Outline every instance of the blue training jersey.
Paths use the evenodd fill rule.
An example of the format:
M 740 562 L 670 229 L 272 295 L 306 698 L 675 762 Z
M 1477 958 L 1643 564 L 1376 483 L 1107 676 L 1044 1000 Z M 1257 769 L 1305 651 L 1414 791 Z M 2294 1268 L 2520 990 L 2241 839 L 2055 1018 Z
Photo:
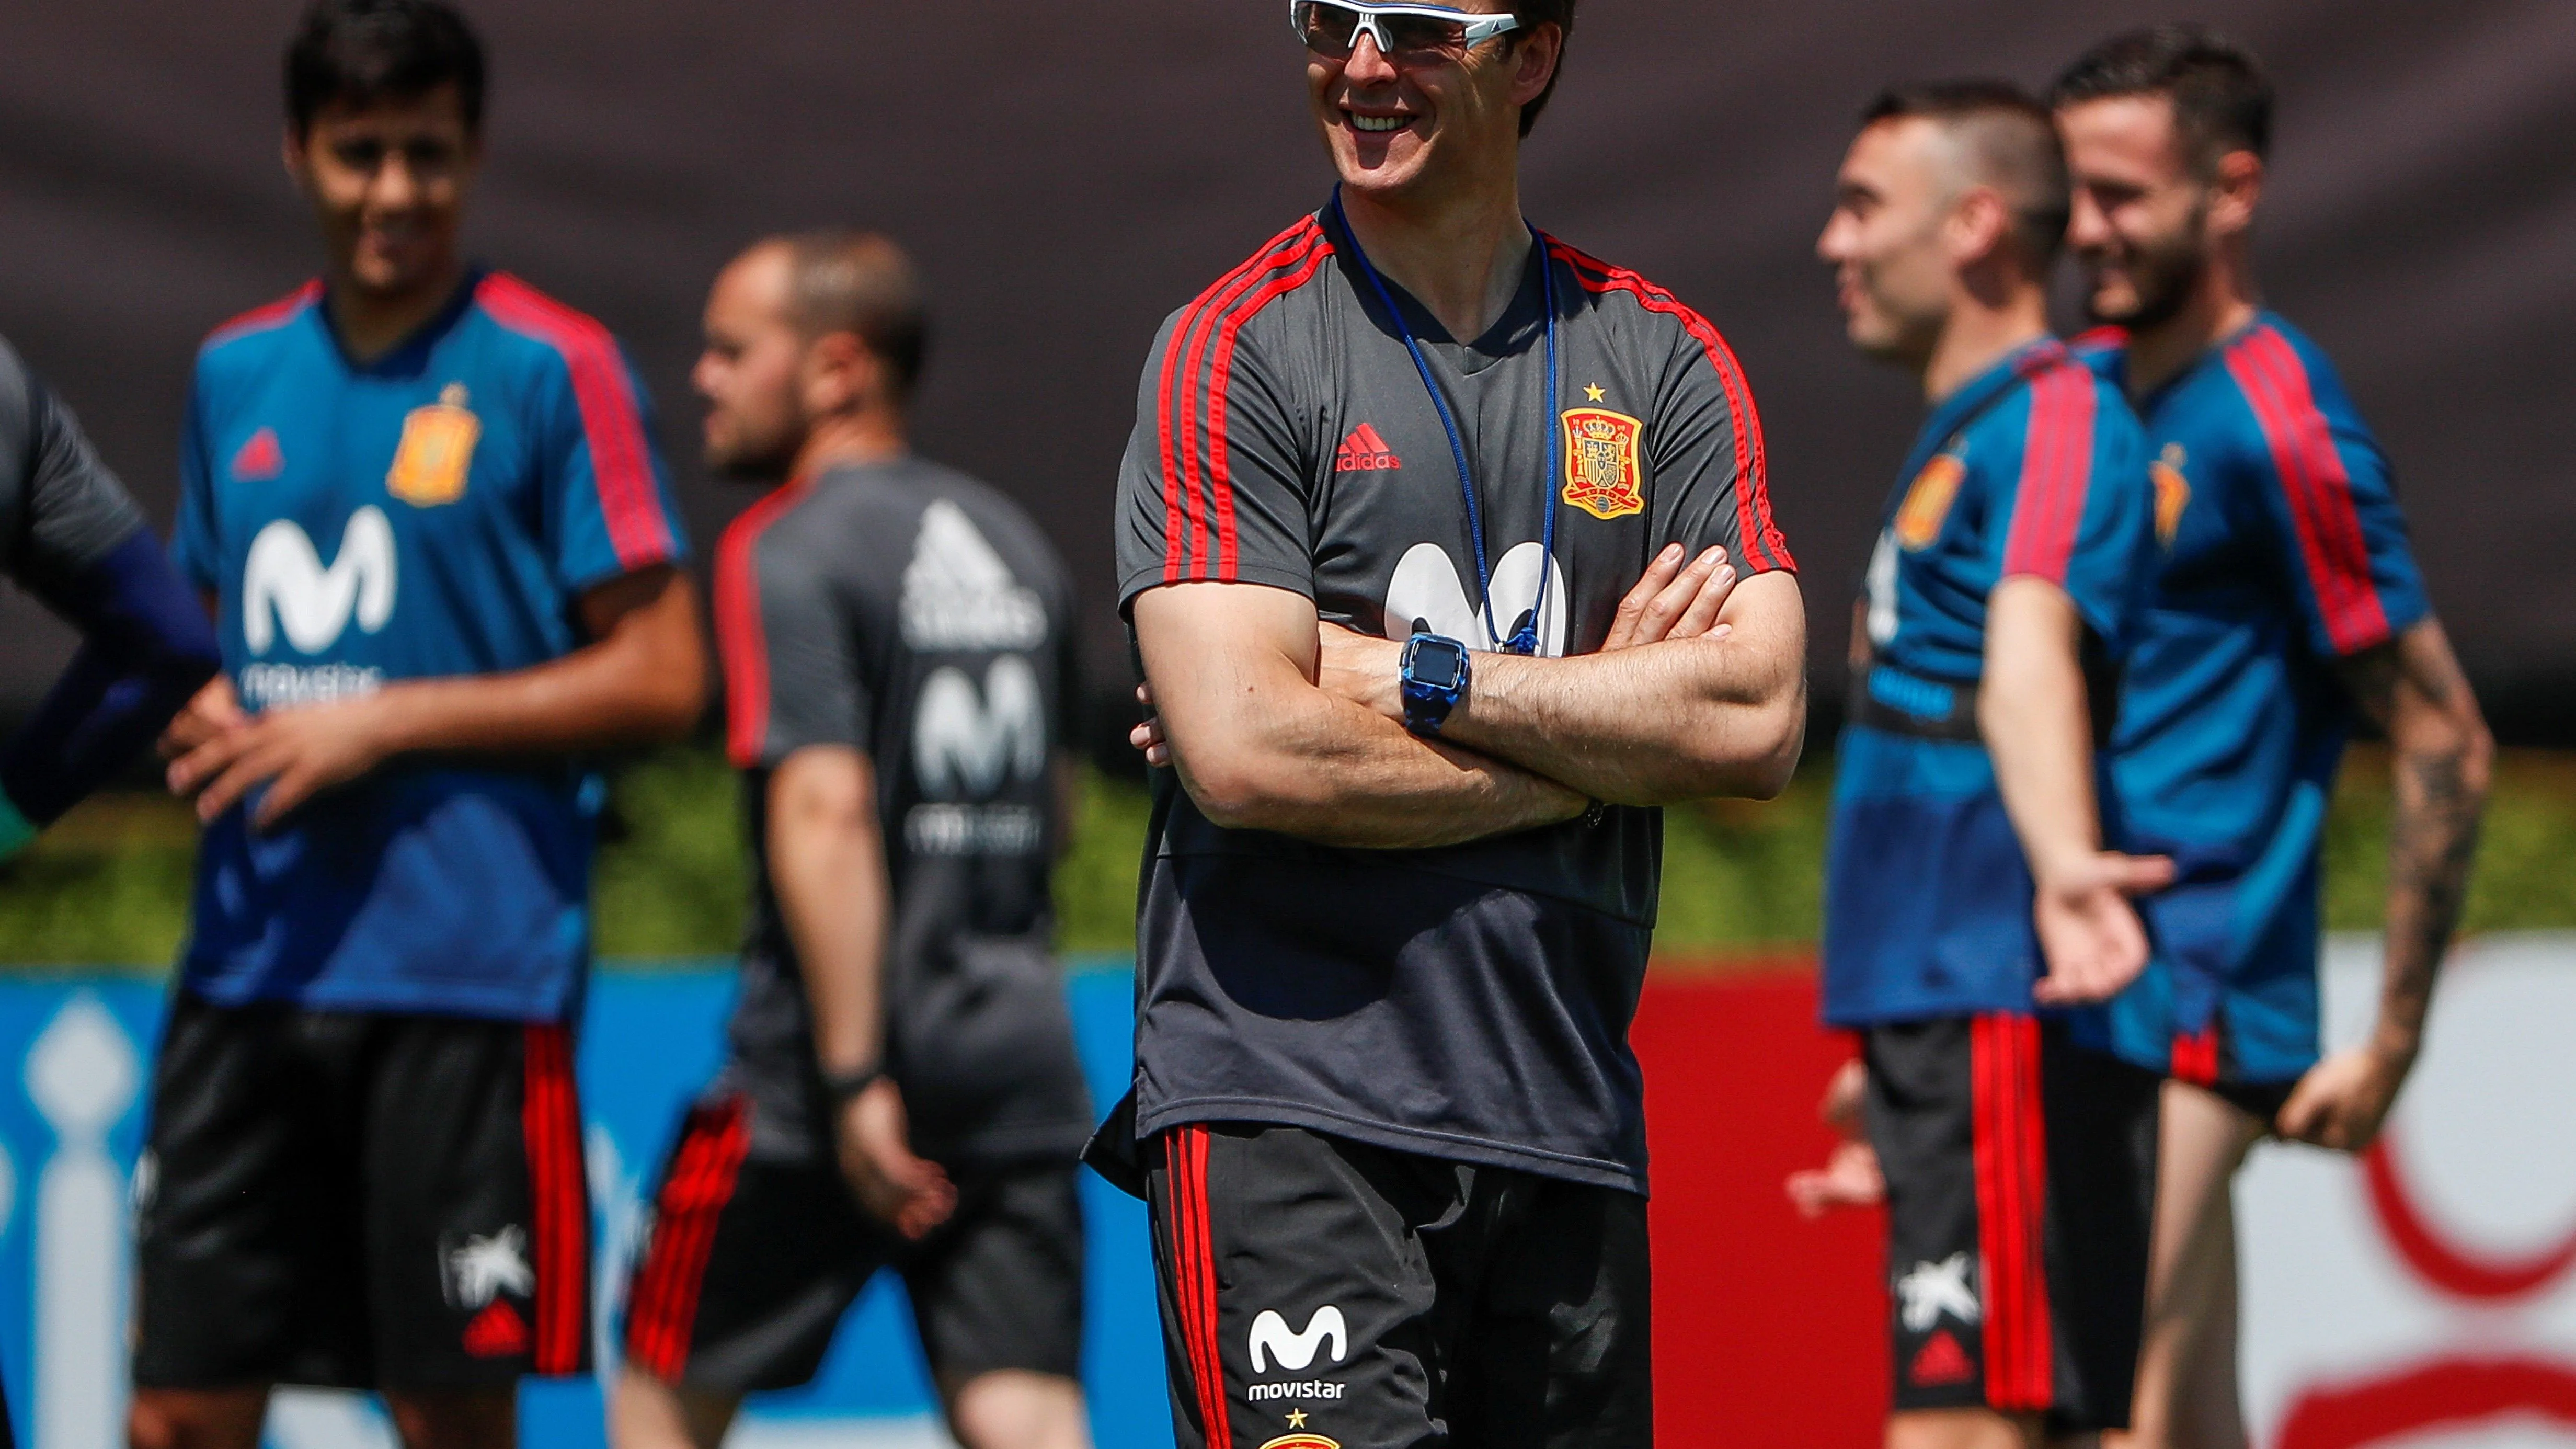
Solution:
M 2178 885 L 2140 903 L 2157 949 L 2145 977 L 2112 1003 L 2077 1015 L 2077 1039 L 2187 1080 L 2286 1081 L 2318 1059 L 2319 841 L 2332 780 L 2358 714 L 2334 670 L 2335 661 L 2386 643 L 2430 612 L 2383 455 L 2323 353 L 2280 318 L 2266 313 L 2139 404 L 2153 450 L 2160 528 L 2172 539 L 2128 663 L 2111 767 L 2127 846 L 2175 857 Z M 2105 378 L 2125 385 L 2126 354 L 2115 334 L 2098 334 L 2079 350 Z
M 216 329 L 199 352 L 185 435 L 176 556 L 196 586 L 218 597 L 223 660 L 248 711 L 325 702 L 397 681 L 520 670 L 560 658 L 583 643 L 576 601 L 595 584 L 681 558 L 685 548 L 637 378 L 605 328 L 504 273 L 473 276 L 441 315 L 378 360 L 353 365 L 336 340 L 318 283 Z M 402 759 L 309 803 L 268 832 L 253 832 L 240 806 L 208 826 L 197 861 L 193 932 L 183 959 L 185 989 L 222 1005 L 270 999 L 305 1006 L 557 1021 L 576 1008 L 589 951 L 588 889 L 598 782 L 574 760 Z
M 2021 349 L 1949 396 L 1932 412 L 1903 468 L 1868 572 L 1862 603 L 1870 651 L 1839 748 L 1827 874 L 1823 1011 L 1829 1023 L 1850 1026 L 1985 1011 L 2028 1011 L 2041 962 L 2030 918 L 2032 881 L 1974 724 L 1973 693 L 1982 675 L 1988 595 L 2004 577 L 2041 577 L 2065 589 L 2103 658 L 2125 647 L 2154 560 L 2154 518 L 2142 430 L 2121 395 L 2050 338 Z

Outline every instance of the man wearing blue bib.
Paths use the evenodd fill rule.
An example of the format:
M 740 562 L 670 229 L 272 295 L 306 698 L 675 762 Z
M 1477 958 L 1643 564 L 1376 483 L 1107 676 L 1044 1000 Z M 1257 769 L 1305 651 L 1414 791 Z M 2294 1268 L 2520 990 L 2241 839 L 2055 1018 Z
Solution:
M 2157 953 L 2136 987 L 2074 1023 L 2080 1036 L 2168 1077 L 2148 1333 L 2131 1446 L 2239 1449 L 2247 1442 L 2237 1394 L 2232 1172 L 2264 1132 L 2352 1152 L 2370 1144 L 2417 1056 L 2434 977 L 2463 902 L 2493 747 L 2412 560 L 2387 461 L 2321 350 L 2257 300 L 2249 237 L 2263 182 L 2274 95 L 2253 55 L 2203 28 L 2176 24 L 2116 37 L 2076 61 L 2054 93 L 2076 185 L 2071 240 L 2086 265 L 2090 311 L 2112 328 L 2086 339 L 2085 356 L 2137 404 L 2152 448 L 2159 526 L 2170 538 L 2128 666 L 2111 758 L 2126 838 L 2174 858 L 2179 884 L 2145 906 Z M 2365 1043 L 2319 1060 L 2319 850 L 2326 803 L 2348 737 L 2367 720 L 2388 735 L 2395 782 L 2382 1000 Z
M 1857 347 L 1916 372 L 1932 409 L 1894 494 L 1853 621 L 1854 687 L 1839 752 L 1824 944 L 1825 1019 L 1861 1034 L 1863 1063 L 1840 1087 L 1859 1104 L 1888 1198 L 1894 1449 L 2000 1449 L 2124 1423 L 2137 1345 L 2153 1176 L 2155 1081 L 2145 1072 L 2069 1045 L 2037 1008 L 2108 996 L 2144 965 L 2147 940 L 2127 895 L 2163 884 L 2167 863 L 2104 850 L 2093 745 L 2156 544 L 2141 433 L 2126 405 L 2046 331 L 2046 284 L 2064 228 L 2068 182 L 2048 110 L 2000 82 L 1952 82 L 1889 92 L 1869 110 L 1838 178 L 1838 206 L 1821 240 Z
M 580 1372 L 587 1356 L 587 1208 L 569 1042 L 589 956 L 588 876 L 599 787 L 580 752 L 682 735 L 702 711 L 705 669 L 681 539 L 635 377 L 606 329 L 513 278 L 467 267 L 457 244 L 462 207 L 480 157 L 482 51 L 461 17 L 437 0 L 317 0 L 288 50 L 286 164 L 321 223 L 325 278 L 218 328 L 200 351 L 184 436 L 178 562 L 214 608 L 226 672 L 172 726 L 170 781 L 204 819 L 192 928 L 158 1066 L 140 1198 L 135 1444 L 252 1447 L 276 1383 L 380 1389 L 407 1446 L 510 1444 L 518 1376 Z

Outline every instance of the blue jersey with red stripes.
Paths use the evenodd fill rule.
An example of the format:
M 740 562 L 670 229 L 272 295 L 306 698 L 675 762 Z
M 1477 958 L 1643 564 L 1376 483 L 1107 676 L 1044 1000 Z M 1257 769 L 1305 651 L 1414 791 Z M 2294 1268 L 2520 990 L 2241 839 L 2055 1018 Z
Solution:
M 643 389 L 606 329 L 504 273 L 473 276 L 439 316 L 384 355 L 360 365 L 346 357 L 316 285 L 218 328 L 200 351 L 187 421 L 176 555 L 195 585 L 216 599 L 224 663 L 248 711 L 320 705 L 399 681 L 522 670 L 562 657 L 583 643 L 577 600 L 595 585 L 681 558 L 684 546 L 664 470 L 649 441 Z M 322 1009 L 374 1009 L 536 1020 L 561 1019 L 576 1005 L 589 947 L 589 867 L 598 782 L 575 761 L 398 760 L 256 832 L 239 806 L 209 826 L 198 856 L 194 928 L 183 959 L 186 989 L 223 1005 L 274 999 Z
M 2431 612 L 2382 453 L 2324 354 L 2279 317 L 2266 313 L 2139 404 L 2153 450 L 2160 528 L 2171 540 L 2129 658 L 2111 764 L 2123 838 L 2131 848 L 2176 858 L 2178 886 L 2141 903 L 2157 948 L 2146 977 L 2108 1007 L 2080 1014 L 2078 1037 L 2186 1079 L 2276 1081 L 2295 1077 L 2318 1057 L 2319 848 L 2329 789 L 2358 716 L 2334 669 L 2339 660 L 2386 643 Z M 2107 334 L 2080 349 L 2106 379 L 2125 383 L 2126 351 Z
M 2125 648 L 2152 568 L 2155 538 L 2143 432 L 2123 398 L 2051 338 L 2023 347 L 1943 400 L 1929 416 L 1900 475 L 1867 576 L 1862 605 L 1870 653 L 1840 745 L 1826 891 L 1824 1011 L 1829 1022 L 1849 1026 L 1987 1011 L 2028 1011 L 2040 961 L 2030 921 L 2032 882 L 1974 725 L 1973 694 L 1983 672 L 1988 595 L 2005 577 L 2038 577 L 2065 589 L 2101 657 Z

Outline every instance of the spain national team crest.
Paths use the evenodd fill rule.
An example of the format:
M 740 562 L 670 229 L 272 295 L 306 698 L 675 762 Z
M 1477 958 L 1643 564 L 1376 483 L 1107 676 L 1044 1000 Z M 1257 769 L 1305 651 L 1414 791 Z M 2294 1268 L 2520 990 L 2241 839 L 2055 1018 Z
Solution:
M 420 508 L 455 502 L 465 490 L 472 457 L 480 432 L 479 418 L 465 406 L 468 394 L 462 384 L 452 382 L 443 389 L 438 403 L 413 410 L 408 416 L 385 484 L 390 495 Z
M 1322 1434 L 1305 1431 L 1298 1431 L 1267 1441 L 1260 1449 L 1341 1449 L 1339 1442 Z
M 1967 473 L 1964 463 L 1956 454 L 1945 452 L 1935 456 L 1914 479 L 1897 514 L 1893 530 L 1898 541 L 1907 551 L 1920 551 L 1930 546 L 1938 537 Z
M 1602 408 L 1578 408 L 1565 411 L 1562 416 L 1565 433 L 1565 480 L 1562 495 L 1564 501 L 1600 519 L 1610 520 L 1644 511 L 1639 445 L 1643 425 L 1635 418 Z
M 2181 519 L 2190 499 L 2191 489 L 2183 470 L 2186 454 L 2181 444 L 2168 444 L 2158 461 L 2149 466 L 2155 495 L 2155 525 L 2159 542 L 2169 548 L 2177 535 Z

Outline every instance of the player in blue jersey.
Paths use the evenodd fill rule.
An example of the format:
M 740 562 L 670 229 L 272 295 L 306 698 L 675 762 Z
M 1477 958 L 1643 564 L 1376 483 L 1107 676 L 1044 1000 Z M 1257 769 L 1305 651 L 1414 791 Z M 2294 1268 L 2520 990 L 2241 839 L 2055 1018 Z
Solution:
M 1841 168 L 1836 210 L 1821 239 L 1856 346 L 1918 374 L 1931 410 L 1894 491 L 1853 622 L 1854 683 L 1838 759 L 1824 948 L 1825 1019 L 1861 1035 L 1860 1110 L 1888 1198 L 1894 1404 L 1885 1442 L 1900 1449 L 2019 1445 L 2124 1424 L 2136 1356 L 2153 1184 L 2155 1078 L 2110 1057 L 2072 1046 L 2038 1008 L 2108 997 L 2144 966 L 2148 942 L 2128 896 L 2164 883 L 2169 863 L 2104 849 L 2094 745 L 2110 711 L 2109 673 L 2129 639 L 2156 544 L 2142 435 L 2125 403 L 2048 332 L 2046 298 L 2068 208 L 2064 163 L 2048 109 L 2005 83 L 1955 82 L 1895 90 L 1871 106 Z
M 277 1382 L 381 1389 L 408 1446 L 511 1444 L 518 1377 L 579 1372 L 587 1360 L 588 1215 L 568 1038 L 589 957 L 589 865 L 599 786 L 581 752 L 684 734 L 702 712 L 706 669 L 678 529 L 633 372 L 601 325 L 461 256 L 458 224 L 480 157 L 483 55 L 462 18 L 437 0 L 319 0 L 287 52 L 287 165 L 320 222 L 324 278 L 216 330 L 199 355 L 184 436 L 178 559 L 215 608 L 226 673 L 172 727 L 170 784 L 195 798 L 203 821 L 193 921 L 154 1082 L 147 1160 L 139 1172 L 135 1444 L 251 1448 Z
M 2462 905 L 2493 747 L 2412 560 L 2387 461 L 2322 352 L 2258 300 L 2249 241 L 2264 183 L 2273 94 L 2253 56 L 2204 28 L 2173 25 L 2119 36 L 2077 60 L 2054 91 L 2076 185 L 2071 238 L 2088 271 L 2090 311 L 2113 328 L 2089 352 L 2138 405 L 2153 449 L 2160 529 L 2171 539 L 2128 669 L 2112 760 L 2127 838 L 2175 858 L 2180 884 L 2145 907 L 2158 950 L 2139 985 L 2078 1024 L 2087 1037 L 2168 1076 L 2149 1330 L 2131 1445 L 2232 1449 L 2246 1443 L 2235 1379 L 2235 1246 L 2228 1182 L 2247 1150 L 2264 1132 L 2354 1152 L 2369 1145 L 2416 1057 L 2434 977 Z M 2387 734 L 2395 787 L 2382 997 L 2375 1028 L 2362 1044 L 2318 1060 L 2319 831 L 2345 739 L 2367 724 Z

